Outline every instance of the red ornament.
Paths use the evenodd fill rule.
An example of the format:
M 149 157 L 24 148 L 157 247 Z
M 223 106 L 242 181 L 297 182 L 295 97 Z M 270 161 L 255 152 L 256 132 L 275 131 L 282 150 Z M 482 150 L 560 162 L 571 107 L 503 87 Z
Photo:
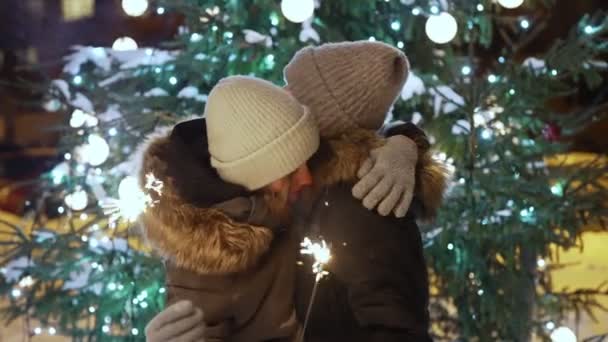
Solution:
M 561 139 L 561 127 L 554 123 L 548 123 L 544 128 L 542 132 L 544 138 L 548 141 L 553 142 L 557 141 Z

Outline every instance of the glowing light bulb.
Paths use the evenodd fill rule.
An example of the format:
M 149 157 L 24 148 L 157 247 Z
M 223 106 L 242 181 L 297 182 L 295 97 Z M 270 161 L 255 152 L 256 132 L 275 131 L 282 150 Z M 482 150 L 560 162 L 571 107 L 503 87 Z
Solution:
M 520 25 L 523 29 L 527 30 L 530 26 L 530 22 L 526 19 L 523 19 L 520 21 Z
M 139 334 L 139 330 L 137 328 L 133 328 L 131 331 L 132 335 L 137 335 Z
M 472 70 L 470 66 L 466 65 L 461 68 L 461 73 L 466 76 L 466 75 L 470 75 Z
M 161 15 L 165 13 L 165 8 L 163 7 L 158 7 L 156 11 L 157 14 Z
M 577 342 L 577 338 L 573 331 L 567 327 L 562 326 L 556 329 L 551 333 L 550 337 L 553 342 Z
M 73 210 L 78 211 L 82 210 L 86 208 L 88 204 L 88 196 L 85 190 L 79 189 L 65 196 L 64 202 L 65 202 L 67 206 Z
M 454 39 L 457 33 L 458 29 L 458 25 L 455 18 L 451 14 L 447 12 L 443 12 L 437 15 L 431 15 L 426 22 L 425 29 L 426 33 L 430 40 L 438 44 L 444 44 L 449 42 Z
M 136 50 L 138 47 L 138 45 L 134 39 L 130 37 L 124 36 L 125 37 L 120 37 L 115 40 L 112 46 L 112 49 L 118 51 L 123 51 Z
M 50 335 L 55 335 L 56 333 L 56 329 L 54 327 L 50 327 L 49 329 L 48 327 L 48 331 Z
M 284 16 L 290 21 L 297 23 L 301 23 L 307 20 L 313 16 L 314 12 L 314 0 L 281 0 L 281 10 Z
M 103 137 L 96 134 L 91 134 L 88 138 L 88 143 L 84 145 L 81 151 L 83 159 L 88 163 L 93 166 L 98 166 L 102 164 L 106 161 L 110 154 L 110 150 L 109 146 Z
M 517 8 L 523 4 L 524 0 L 498 0 L 498 3 L 503 7 L 509 9 Z
M 149 3 L 148 0 L 122 0 L 122 7 L 124 11 L 127 15 L 135 17 L 140 16 L 144 14 L 148 8 Z
M 453 250 L 454 249 L 454 245 L 451 243 L 450 242 L 447 246 L 448 251 L 449 250 Z

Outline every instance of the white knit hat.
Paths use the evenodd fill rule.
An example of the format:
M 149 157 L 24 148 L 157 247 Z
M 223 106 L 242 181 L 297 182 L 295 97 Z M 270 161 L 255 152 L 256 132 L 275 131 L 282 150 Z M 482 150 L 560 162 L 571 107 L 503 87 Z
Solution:
M 299 104 L 287 91 L 264 80 L 243 76 L 233 76 L 221 80 L 213 89 L 209 95 L 205 111 L 209 149 L 212 167 L 216 168 L 222 180 L 243 186 L 252 191 L 259 189 L 293 172 L 313 155 L 319 147 L 319 133 L 316 123 L 305 106 Z

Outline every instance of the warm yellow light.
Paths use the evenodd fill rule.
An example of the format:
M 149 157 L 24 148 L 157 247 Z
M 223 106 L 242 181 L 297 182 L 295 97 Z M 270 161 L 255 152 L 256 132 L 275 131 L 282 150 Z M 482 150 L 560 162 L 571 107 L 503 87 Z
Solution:
M 62 0 L 62 9 L 63 19 L 66 21 L 72 21 L 79 20 L 85 18 L 92 17 L 94 14 L 95 4 L 95 0 Z

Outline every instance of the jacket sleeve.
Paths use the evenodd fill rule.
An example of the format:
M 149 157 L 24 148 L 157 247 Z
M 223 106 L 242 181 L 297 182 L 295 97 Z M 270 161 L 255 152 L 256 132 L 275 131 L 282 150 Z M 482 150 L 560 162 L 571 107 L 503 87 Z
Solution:
M 416 143 L 418 150 L 418 154 L 422 155 L 428 151 L 430 147 L 430 143 L 427 136 L 424 131 L 411 122 L 396 121 L 396 122 L 387 125 L 382 128 L 381 132 L 384 137 L 389 137 L 397 135 L 402 135 L 409 138 Z
M 431 145 L 427 136 L 424 132 L 414 124 L 410 122 L 397 121 L 382 128 L 382 133 L 385 137 L 389 137 L 397 135 L 402 135 L 409 138 L 415 142 L 418 152 L 418 158 L 416 166 L 416 179 L 414 193 L 414 199 L 411 205 L 411 209 L 415 213 L 417 218 L 423 220 L 430 220 L 434 219 L 443 200 L 443 195 L 447 186 L 448 179 L 450 174 L 449 170 L 445 164 L 432 157 Z
M 428 277 L 422 250 L 421 237 L 415 222 L 411 216 L 401 219 L 381 216 L 362 207 L 358 201 L 351 196 L 347 186 L 341 186 L 338 190 L 330 192 L 320 219 L 320 229 L 324 238 L 332 244 L 332 258 L 328 266 L 330 273 L 346 286 L 348 303 L 359 326 L 375 336 L 371 341 L 426 341 L 428 337 Z

